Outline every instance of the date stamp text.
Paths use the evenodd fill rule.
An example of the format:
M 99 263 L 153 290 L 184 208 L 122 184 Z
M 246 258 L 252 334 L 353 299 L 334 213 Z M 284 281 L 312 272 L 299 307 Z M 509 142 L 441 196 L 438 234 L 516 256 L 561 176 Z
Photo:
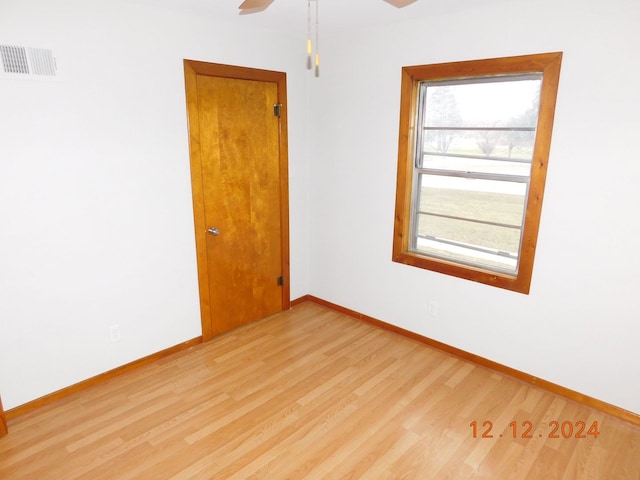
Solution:
M 473 438 L 479 438 L 488 439 L 497 437 L 518 438 L 529 439 L 535 436 L 542 438 L 544 436 L 547 438 L 563 438 L 567 439 L 571 438 L 584 439 L 590 437 L 597 438 L 600 433 L 597 421 L 592 422 L 589 427 L 585 421 L 552 421 L 548 422 L 549 429 L 545 434 L 541 433 L 535 434 L 534 423 L 528 420 L 520 422 L 512 421 L 509 425 L 510 429 L 505 429 L 505 433 L 496 435 L 492 432 L 494 427 L 493 422 L 487 420 L 480 423 L 476 421 L 472 421 L 469 425 L 472 429 Z

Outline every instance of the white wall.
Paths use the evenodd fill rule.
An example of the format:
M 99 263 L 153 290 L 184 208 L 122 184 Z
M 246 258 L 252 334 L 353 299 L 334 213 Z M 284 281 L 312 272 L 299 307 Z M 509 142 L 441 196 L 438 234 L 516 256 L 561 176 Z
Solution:
M 323 34 L 322 78 L 311 80 L 301 66 L 298 46 L 280 34 L 222 24 L 208 18 L 106 0 L 0 0 L 0 42 L 53 48 L 58 56 L 63 81 L 55 83 L 0 80 L 0 392 L 8 409 L 200 334 L 182 64 L 184 58 L 287 71 L 289 92 L 292 299 L 309 293 L 640 413 L 640 361 L 637 347 L 640 343 L 639 254 L 640 221 L 634 211 L 640 200 L 637 134 L 640 129 L 640 66 L 637 61 L 639 6 L 635 0 L 500 1 L 478 9 L 382 28 Z M 565 52 L 532 292 L 526 296 L 390 262 L 391 255 L 401 66 L 553 51 Z M 110 344 L 107 326 L 119 322 L 124 340 Z M 427 300 L 439 302 L 438 317 L 427 317 Z
M 634 0 L 593 1 L 514 0 L 471 10 L 435 16 L 386 28 L 364 29 L 323 37 L 323 76 L 310 86 L 313 137 L 310 146 L 311 294 L 611 403 L 640 413 L 640 251 L 639 181 L 640 81 L 639 45 L 640 3 Z M 401 66 L 547 52 L 564 51 L 550 162 L 531 292 L 523 295 L 391 262 L 394 207 Z M 427 316 L 427 300 L 439 302 L 439 313 L 434 319 Z
M 0 80 L 0 390 L 5 408 L 11 408 L 126 363 L 201 335 L 191 197 L 182 58 L 288 71 L 292 297 L 308 293 L 307 167 L 306 162 L 307 76 L 294 42 L 279 34 L 217 23 L 203 15 L 190 15 L 116 1 L 98 0 L 0 0 L 0 42 L 54 49 L 62 76 L 59 82 Z M 119 323 L 123 340 L 111 344 L 108 335 L 108 325 Z

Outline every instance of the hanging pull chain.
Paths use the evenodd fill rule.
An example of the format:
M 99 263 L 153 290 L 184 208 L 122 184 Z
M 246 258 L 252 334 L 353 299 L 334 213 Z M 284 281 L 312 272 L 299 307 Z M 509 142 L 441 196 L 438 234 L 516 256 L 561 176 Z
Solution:
M 318 77 L 320 76 L 320 72 L 319 67 L 320 63 L 319 44 L 319 35 L 318 4 L 319 0 L 315 0 L 316 2 L 316 43 L 315 66 L 315 76 Z
M 308 0 L 308 11 L 307 28 L 308 32 L 307 39 L 307 69 L 310 70 L 312 69 L 312 54 L 313 48 L 312 50 L 311 29 L 311 0 Z
M 307 30 L 307 69 L 312 70 L 315 64 L 315 76 L 319 78 L 320 72 L 319 67 L 320 63 L 319 44 L 319 17 L 318 13 L 319 9 L 318 4 L 319 0 L 308 0 Z M 314 46 L 312 40 L 312 21 L 311 2 L 315 1 L 315 55 L 313 55 Z

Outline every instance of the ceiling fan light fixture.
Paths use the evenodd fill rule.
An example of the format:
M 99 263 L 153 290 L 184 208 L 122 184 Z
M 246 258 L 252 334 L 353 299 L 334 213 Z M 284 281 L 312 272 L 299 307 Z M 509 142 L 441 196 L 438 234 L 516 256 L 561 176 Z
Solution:
M 307 0 L 308 5 L 307 32 L 306 52 L 307 58 L 307 69 L 310 70 L 314 69 L 316 78 L 320 75 L 319 33 L 318 6 L 319 0 Z M 244 0 L 239 7 L 241 15 L 256 13 L 264 11 L 272 4 L 274 0 Z M 402 8 L 417 1 L 418 0 L 383 0 L 396 8 Z M 311 2 L 315 2 L 315 46 L 312 41 L 312 13 Z M 314 53 L 314 46 L 315 48 L 315 56 Z
M 267 9 L 264 7 L 262 8 L 248 9 L 242 9 L 239 13 L 239 15 L 248 15 L 256 13 L 259 13 Z
M 241 11 L 240 14 L 246 14 L 259 12 L 264 10 L 269 7 L 274 0 L 244 0 L 242 4 L 238 7 Z
M 402 8 L 407 6 L 415 2 L 417 0 L 383 0 L 386 2 L 398 8 Z

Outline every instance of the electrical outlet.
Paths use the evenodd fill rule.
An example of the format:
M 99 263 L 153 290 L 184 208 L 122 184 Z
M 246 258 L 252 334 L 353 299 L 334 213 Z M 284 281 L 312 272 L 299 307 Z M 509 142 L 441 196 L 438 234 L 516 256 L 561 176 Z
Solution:
M 111 342 L 118 342 L 121 338 L 121 336 L 119 324 L 114 324 L 116 325 L 111 325 L 109 328 L 109 334 Z
M 438 302 L 437 302 L 433 300 L 429 300 L 427 304 L 427 311 L 428 315 L 432 317 L 436 317 L 438 315 L 438 311 L 439 307 Z

